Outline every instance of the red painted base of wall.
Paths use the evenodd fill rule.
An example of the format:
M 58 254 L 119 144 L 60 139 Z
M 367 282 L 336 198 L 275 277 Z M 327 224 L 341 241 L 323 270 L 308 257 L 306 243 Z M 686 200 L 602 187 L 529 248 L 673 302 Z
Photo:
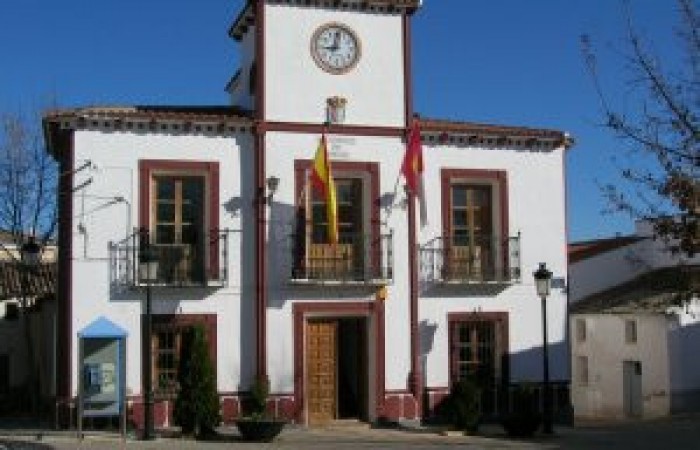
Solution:
M 425 418 L 431 418 L 439 415 L 440 411 L 439 411 L 442 405 L 449 395 L 449 388 L 428 388 L 424 395 Z
M 267 405 L 267 411 L 271 416 L 293 422 L 295 413 L 295 403 L 292 395 L 271 395 Z M 222 423 L 226 425 L 232 425 L 243 413 L 243 408 L 242 395 L 234 394 L 221 394 L 220 398 Z M 157 428 L 165 428 L 176 426 L 174 422 L 173 415 L 174 400 L 157 400 L 154 404 L 154 426 Z M 141 397 L 129 399 L 128 406 L 127 423 L 136 429 L 142 429 L 144 420 L 143 411 L 143 403 Z
M 390 391 L 385 394 L 383 403 L 380 407 L 378 419 L 393 422 L 404 420 L 419 420 L 417 401 L 409 391 Z M 292 422 L 300 415 L 293 395 L 277 394 L 271 394 L 266 408 L 270 415 Z M 244 395 L 236 393 L 220 394 L 222 423 L 228 425 L 232 424 L 244 413 Z M 154 427 L 159 428 L 166 428 L 175 426 L 173 415 L 174 399 L 170 400 L 157 400 L 154 404 Z M 425 392 L 423 400 L 426 417 L 434 416 L 439 405 L 449 394 L 447 388 L 430 388 Z M 128 399 L 127 422 L 133 429 L 139 430 L 143 429 L 144 415 L 142 397 L 133 397 Z M 63 428 L 75 428 L 77 423 L 75 401 L 57 405 L 57 415 L 59 426 Z
M 418 407 L 417 401 L 411 393 L 407 391 L 388 391 L 385 396 L 383 407 L 380 416 L 380 420 L 386 420 L 392 422 L 397 422 L 401 420 L 417 420 L 421 418 L 418 415 L 419 408 Z

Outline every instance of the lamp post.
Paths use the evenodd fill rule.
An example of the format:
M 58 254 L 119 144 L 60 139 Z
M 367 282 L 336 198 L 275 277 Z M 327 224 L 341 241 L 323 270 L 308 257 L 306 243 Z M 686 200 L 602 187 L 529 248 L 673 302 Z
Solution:
M 144 357 L 142 363 L 142 389 L 144 397 L 144 425 L 143 440 L 149 440 L 154 438 L 153 427 L 153 406 L 152 373 L 151 367 L 152 363 L 152 349 L 151 345 L 152 335 L 152 328 L 151 285 L 152 281 L 157 279 L 158 267 L 158 262 L 150 244 L 149 232 L 144 229 L 141 233 L 139 256 L 139 277 L 141 281 L 146 283 L 146 295 L 145 318 L 142 335 L 142 349 Z
M 30 328 L 28 311 L 29 303 L 28 298 L 29 294 L 27 286 L 27 272 L 36 268 L 40 261 L 41 247 L 38 245 L 34 236 L 29 236 L 20 248 L 20 263 L 21 268 L 20 273 L 20 283 L 22 294 L 22 312 L 25 337 L 27 347 L 28 371 L 28 378 L 29 386 L 33 386 L 30 390 L 30 406 L 33 414 L 37 412 L 37 396 L 41 391 L 33 388 L 36 384 L 35 360 L 34 347 Z
M 546 269 L 546 263 L 540 263 L 538 270 L 533 273 L 537 295 L 541 298 L 543 333 L 543 398 L 544 408 L 543 433 L 548 434 L 553 434 L 551 403 L 551 395 L 549 375 L 548 345 L 547 330 L 547 319 L 546 300 L 550 293 L 551 286 L 552 272 Z

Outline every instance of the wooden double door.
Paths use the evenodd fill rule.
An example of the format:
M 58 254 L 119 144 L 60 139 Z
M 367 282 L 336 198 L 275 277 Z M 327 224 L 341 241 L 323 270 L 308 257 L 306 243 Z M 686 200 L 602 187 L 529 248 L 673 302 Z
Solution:
M 322 425 L 340 419 L 351 419 L 366 420 L 368 415 L 367 327 L 365 318 L 325 318 L 323 319 L 309 319 L 306 324 L 306 343 L 305 347 L 306 371 L 306 394 L 309 425 Z

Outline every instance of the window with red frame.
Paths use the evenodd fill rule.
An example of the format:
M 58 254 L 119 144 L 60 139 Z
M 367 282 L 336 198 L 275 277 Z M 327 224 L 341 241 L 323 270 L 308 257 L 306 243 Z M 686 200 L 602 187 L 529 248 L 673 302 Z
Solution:
M 483 386 L 490 386 L 496 384 L 506 376 L 505 358 L 507 354 L 504 335 L 507 331 L 502 327 L 507 327 L 507 321 L 500 319 L 475 317 L 450 321 L 450 367 L 451 379 L 453 383 L 467 378 L 471 378 Z

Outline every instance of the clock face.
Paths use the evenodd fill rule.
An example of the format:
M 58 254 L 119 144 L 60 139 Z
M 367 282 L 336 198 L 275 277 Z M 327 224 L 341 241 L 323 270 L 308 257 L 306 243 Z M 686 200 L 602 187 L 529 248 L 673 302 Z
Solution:
M 342 74 L 347 72 L 356 66 L 359 60 L 361 51 L 359 39 L 353 31 L 348 27 L 342 24 L 336 23 L 332 23 L 321 26 L 314 34 L 311 43 L 311 52 L 315 62 L 319 67 L 328 72 L 334 74 Z

